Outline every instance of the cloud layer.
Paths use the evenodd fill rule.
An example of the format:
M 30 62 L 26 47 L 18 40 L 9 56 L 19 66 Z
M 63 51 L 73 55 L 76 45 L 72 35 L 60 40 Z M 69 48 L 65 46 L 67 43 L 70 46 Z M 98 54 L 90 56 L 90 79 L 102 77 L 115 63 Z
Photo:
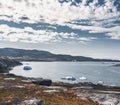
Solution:
M 82 0 L 80 3 L 80 0 L 28 0 L 0 0 L 0 32 L 0 39 L 2 40 L 13 41 L 30 42 L 35 43 L 46 42 L 50 42 L 73 41 L 86 42 L 90 41 L 95 40 L 97 39 L 95 35 L 94 39 L 92 36 L 83 36 L 79 33 L 69 32 L 69 30 L 64 31 L 58 32 L 57 28 L 66 26 L 74 30 L 78 29 L 76 30 L 86 31 L 89 33 L 105 33 L 105 34 L 108 38 L 120 40 L 120 12 L 116 5 L 115 4 L 115 0 L 104 0 L 104 2 L 100 2 L 99 0 L 92 0 L 94 1 L 88 3 L 89 0 Z M 35 29 L 29 25 L 30 24 L 34 24 L 39 22 L 40 23 L 45 23 L 45 24 L 39 25 L 38 24 L 38 29 Z M 6 24 L 6 22 L 11 22 L 11 21 L 17 24 L 19 24 L 19 26 L 17 26 L 13 24 Z M 23 28 L 21 28 L 21 23 L 29 24 L 26 26 Z M 47 22 L 49 25 L 48 27 L 44 27 L 44 26 Z

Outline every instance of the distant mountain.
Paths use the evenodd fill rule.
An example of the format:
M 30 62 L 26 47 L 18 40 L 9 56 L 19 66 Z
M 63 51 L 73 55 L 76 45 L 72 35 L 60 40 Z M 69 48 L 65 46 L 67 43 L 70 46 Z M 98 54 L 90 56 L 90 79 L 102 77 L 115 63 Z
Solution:
M 120 62 L 119 60 L 103 59 L 96 59 L 88 57 L 80 56 L 65 55 L 61 54 L 54 54 L 47 51 L 31 50 L 18 49 L 10 48 L 1 48 L 0 51 L 0 56 L 3 57 L 8 57 L 12 59 L 23 61 L 100 61 L 98 62 L 102 61 L 109 62 L 115 61 Z

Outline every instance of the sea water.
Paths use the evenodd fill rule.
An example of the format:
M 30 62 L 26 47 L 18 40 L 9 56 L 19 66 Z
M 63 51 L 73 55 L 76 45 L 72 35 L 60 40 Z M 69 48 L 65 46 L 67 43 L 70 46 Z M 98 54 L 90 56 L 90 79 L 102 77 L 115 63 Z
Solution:
M 18 66 L 14 68 L 10 72 L 15 74 L 27 77 L 34 77 L 38 78 L 42 77 L 43 78 L 52 79 L 54 81 L 68 82 L 72 83 L 85 82 L 91 82 L 96 84 L 101 82 L 102 83 L 105 85 L 114 86 L 112 85 L 119 86 L 120 86 L 120 67 L 115 67 L 111 65 L 113 65 L 117 63 L 118 62 L 22 62 L 23 64 L 22 66 Z M 60 79 L 62 78 L 69 77 L 67 76 L 74 77 L 77 79 L 74 81 Z M 32 67 L 32 70 L 27 70 L 27 71 L 23 69 L 25 67 L 23 66 L 28 66 Z M 85 79 L 80 79 L 83 78 Z

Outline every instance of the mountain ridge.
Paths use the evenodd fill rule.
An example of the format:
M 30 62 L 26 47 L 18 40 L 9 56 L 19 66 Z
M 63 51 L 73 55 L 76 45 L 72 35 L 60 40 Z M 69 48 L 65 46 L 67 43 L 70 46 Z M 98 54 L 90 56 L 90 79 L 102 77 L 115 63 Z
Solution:
M 101 61 L 110 62 L 114 61 L 116 62 L 120 62 L 120 60 L 106 59 L 96 59 L 91 57 L 79 56 L 75 56 L 64 54 L 54 54 L 50 52 L 42 50 L 35 50 L 37 49 L 31 50 L 20 49 L 10 48 L 0 48 L 0 56 L 3 57 L 9 57 L 9 58 L 21 61 L 90 61 L 103 62 Z

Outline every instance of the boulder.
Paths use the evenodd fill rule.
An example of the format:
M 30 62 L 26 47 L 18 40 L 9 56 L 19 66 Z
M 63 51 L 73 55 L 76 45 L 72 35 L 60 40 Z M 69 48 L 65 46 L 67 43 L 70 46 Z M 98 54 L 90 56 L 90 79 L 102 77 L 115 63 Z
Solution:
M 16 75 L 12 73 L 5 73 L 6 76 L 10 76 L 15 77 Z
M 21 105 L 43 105 L 43 100 L 39 99 L 29 99 L 31 100 L 26 100 L 21 103 Z
M 4 78 L 4 80 L 13 80 L 13 81 L 17 78 Z
M 32 83 L 39 85 L 50 86 L 51 86 L 52 82 L 52 80 L 48 79 L 34 79 L 33 78 Z

